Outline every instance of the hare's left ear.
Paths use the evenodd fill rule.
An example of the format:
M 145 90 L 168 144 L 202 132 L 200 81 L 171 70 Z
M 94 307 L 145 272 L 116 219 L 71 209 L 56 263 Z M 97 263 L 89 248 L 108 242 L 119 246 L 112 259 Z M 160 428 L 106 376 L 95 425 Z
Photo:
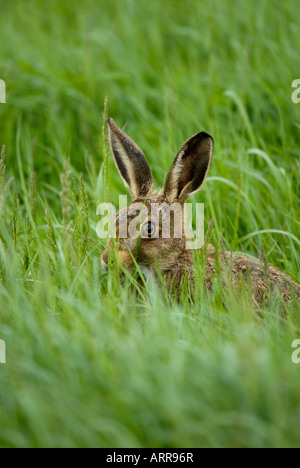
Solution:
M 125 184 L 130 188 L 131 196 L 133 201 L 140 197 L 146 197 L 153 187 L 153 179 L 149 165 L 144 154 L 131 138 L 128 137 L 115 123 L 110 117 L 107 122 L 110 144 L 117 168 Z
M 165 200 L 170 204 L 175 202 L 184 203 L 186 199 L 196 193 L 202 186 L 206 178 L 210 165 L 212 159 L 214 142 L 211 136 L 204 132 L 200 132 L 188 139 L 182 146 L 176 157 L 169 173 L 163 190 Z

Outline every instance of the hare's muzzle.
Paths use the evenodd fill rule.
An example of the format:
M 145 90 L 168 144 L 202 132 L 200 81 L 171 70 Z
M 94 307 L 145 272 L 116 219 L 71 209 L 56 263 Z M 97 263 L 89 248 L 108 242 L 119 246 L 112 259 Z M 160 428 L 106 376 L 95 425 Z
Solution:
M 118 254 L 118 260 L 121 265 L 126 268 L 130 268 L 133 266 L 134 262 L 132 258 L 132 254 L 128 251 L 119 251 Z M 106 250 L 104 250 L 101 256 L 101 264 L 102 268 L 106 273 L 108 270 L 109 256 L 107 248 Z
M 104 250 L 101 256 L 101 265 L 103 270 L 107 272 L 108 268 L 108 254 L 107 250 Z

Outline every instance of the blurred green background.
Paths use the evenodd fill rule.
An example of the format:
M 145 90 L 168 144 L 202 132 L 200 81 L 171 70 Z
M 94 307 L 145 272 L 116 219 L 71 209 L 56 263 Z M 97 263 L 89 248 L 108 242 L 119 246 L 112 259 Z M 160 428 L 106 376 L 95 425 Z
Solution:
M 6 145 L 6 157 L 0 165 L 0 338 L 7 342 L 7 364 L 0 366 L 0 447 L 25 446 L 179 447 L 210 446 L 234 447 L 300 446 L 300 367 L 291 363 L 291 342 L 300 336 L 299 304 L 294 304 L 284 319 L 275 303 L 254 312 L 246 294 L 239 298 L 223 294 L 220 278 L 209 296 L 203 293 L 200 265 L 196 304 L 192 304 L 185 289 L 178 304 L 154 286 L 148 295 L 139 290 L 133 277 L 121 284 L 117 265 L 107 276 L 101 272 L 99 258 L 104 245 L 96 236 L 96 207 L 104 198 L 106 184 L 113 202 L 126 191 L 110 157 L 106 183 L 103 176 L 106 149 L 102 115 L 107 95 L 110 116 L 136 141 L 148 157 L 157 186 L 162 185 L 178 149 L 189 136 L 203 129 L 215 138 L 215 155 L 206 185 L 194 200 L 205 203 L 206 225 L 214 217 L 213 241 L 218 244 L 221 234 L 226 248 L 265 258 L 299 282 L 300 223 L 299 218 L 299 182 L 300 106 L 291 101 L 291 82 L 300 77 L 299 19 L 297 1 L 189 0 L 41 1 L 1 0 L 0 76 L 7 84 L 7 104 L 0 104 L 0 145 Z

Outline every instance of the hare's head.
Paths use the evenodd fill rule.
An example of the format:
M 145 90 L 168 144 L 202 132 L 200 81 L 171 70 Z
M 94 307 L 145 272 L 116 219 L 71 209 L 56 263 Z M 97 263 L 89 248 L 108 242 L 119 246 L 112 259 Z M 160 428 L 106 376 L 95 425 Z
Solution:
M 120 210 L 116 216 L 116 230 L 118 249 L 118 259 L 123 266 L 129 269 L 133 266 L 135 261 L 142 266 L 150 266 L 153 262 L 157 263 L 162 270 L 172 268 L 186 247 L 186 241 L 183 224 L 183 208 L 187 198 L 196 193 L 202 186 L 207 175 L 212 157 L 213 149 L 213 138 L 204 132 L 197 133 L 186 141 L 180 149 L 168 174 L 163 189 L 153 191 L 153 178 L 146 157 L 140 149 L 115 123 L 112 119 L 108 119 L 108 129 L 110 143 L 116 166 L 123 180 L 130 190 L 132 201 L 131 205 Z M 113 244 L 109 241 L 106 248 L 101 257 L 103 269 L 107 269 L 108 263 L 108 251 Z

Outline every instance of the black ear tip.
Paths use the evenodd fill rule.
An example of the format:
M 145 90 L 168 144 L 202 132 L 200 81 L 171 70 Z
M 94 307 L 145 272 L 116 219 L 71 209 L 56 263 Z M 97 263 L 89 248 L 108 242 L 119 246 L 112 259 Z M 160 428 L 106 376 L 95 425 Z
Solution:
M 109 117 L 107 120 L 107 125 L 111 127 L 114 122 L 112 118 Z
M 212 136 L 206 132 L 204 131 L 200 132 L 199 131 L 198 136 L 202 139 L 209 139 L 213 142 L 211 143 L 214 143 L 214 140 Z

